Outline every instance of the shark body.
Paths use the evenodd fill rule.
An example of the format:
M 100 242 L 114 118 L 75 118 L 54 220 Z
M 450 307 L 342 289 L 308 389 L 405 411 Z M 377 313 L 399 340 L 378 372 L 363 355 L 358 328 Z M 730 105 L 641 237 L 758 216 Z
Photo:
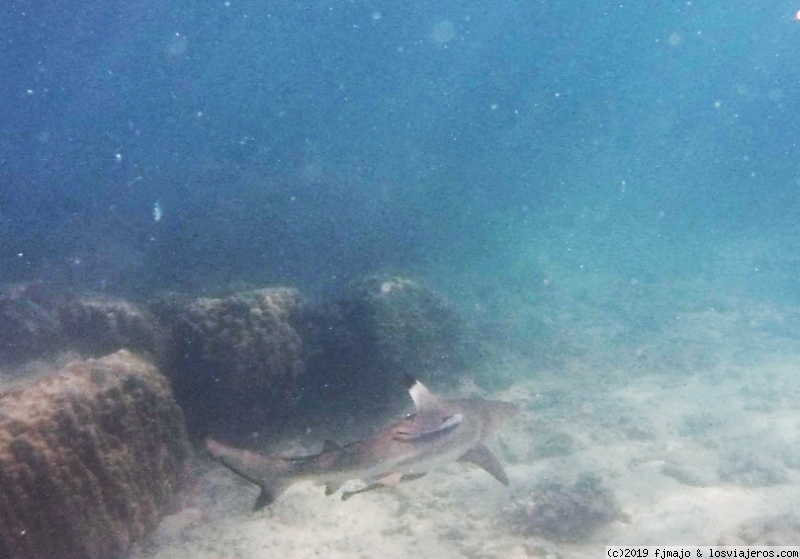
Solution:
M 519 410 L 514 404 L 500 401 L 472 399 L 439 399 L 417 380 L 408 379 L 409 390 L 417 412 L 393 424 L 373 438 L 342 445 L 326 440 L 319 454 L 289 458 L 268 455 L 229 447 L 211 439 L 206 440 L 206 449 L 233 471 L 262 488 L 253 510 L 258 510 L 271 503 L 289 486 L 303 478 L 325 483 L 327 496 L 333 493 L 345 482 L 354 478 L 373 482 L 362 490 L 342 493 L 343 501 L 355 494 L 422 477 L 431 469 L 455 461 L 470 462 L 484 469 L 506 486 L 508 480 L 501 464 L 484 444 L 485 440 Z

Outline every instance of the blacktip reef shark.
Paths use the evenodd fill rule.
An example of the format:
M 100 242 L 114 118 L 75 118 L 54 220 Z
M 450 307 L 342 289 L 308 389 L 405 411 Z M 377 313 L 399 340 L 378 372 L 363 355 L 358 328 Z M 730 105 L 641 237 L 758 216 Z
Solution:
M 484 444 L 485 440 L 519 411 L 516 405 L 500 401 L 477 399 L 440 399 L 417 380 L 410 378 L 406 381 L 417 412 L 395 423 L 374 437 L 342 446 L 332 441 L 325 441 L 320 454 L 289 458 L 265 455 L 255 452 L 229 447 L 211 439 L 206 440 L 206 449 L 232 471 L 262 488 L 253 510 L 257 511 L 270 504 L 292 484 L 303 479 L 309 479 L 324 483 L 327 495 L 333 494 L 346 481 L 359 478 L 371 484 L 361 489 L 342 493 L 342 501 L 363 492 L 384 487 L 396 486 L 399 482 L 418 479 L 435 467 L 456 461 L 470 462 L 484 469 L 504 485 L 508 485 L 508 479 L 502 465 Z

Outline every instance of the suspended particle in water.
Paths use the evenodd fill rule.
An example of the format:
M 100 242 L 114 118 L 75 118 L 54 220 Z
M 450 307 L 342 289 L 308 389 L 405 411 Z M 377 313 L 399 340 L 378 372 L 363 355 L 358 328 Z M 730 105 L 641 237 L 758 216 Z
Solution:
M 454 24 L 448 20 L 444 20 L 433 25 L 429 35 L 430 40 L 434 43 L 439 44 L 447 43 L 456 37 L 456 30 Z
M 186 36 L 179 33 L 176 33 L 166 41 L 164 45 L 164 50 L 165 58 L 170 61 L 175 61 L 184 57 L 188 48 L 188 40 Z

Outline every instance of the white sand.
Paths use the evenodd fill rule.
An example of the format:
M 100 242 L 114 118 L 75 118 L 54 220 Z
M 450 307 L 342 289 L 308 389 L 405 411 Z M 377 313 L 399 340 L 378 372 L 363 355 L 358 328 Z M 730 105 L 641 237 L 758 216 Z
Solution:
M 760 307 L 754 310 L 699 311 L 670 331 L 669 347 L 659 347 L 657 332 L 651 340 L 616 349 L 620 355 L 651 355 L 638 369 L 634 361 L 620 360 L 618 369 L 593 370 L 589 359 L 567 359 L 559 370 L 543 371 L 511 352 L 500 356 L 506 378 L 519 378 L 508 390 L 482 396 L 514 401 L 524 406 L 524 413 L 491 444 L 510 474 L 511 487 L 506 488 L 475 466 L 456 464 L 393 490 L 375 491 L 341 502 L 338 494 L 325 498 L 323 488 L 306 482 L 296 484 L 266 510 L 250 513 L 258 489 L 216 465 L 203 474 L 184 511 L 162 523 L 152 542 L 136 551 L 140 558 L 317 558 L 432 559 L 457 558 L 600 557 L 605 544 L 796 544 L 800 539 L 800 525 L 792 517 L 800 500 L 800 419 L 797 414 L 800 391 L 800 360 L 793 339 L 763 330 L 762 324 L 781 324 L 788 312 Z M 619 519 L 600 527 L 582 542 L 553 541 L 539 535 L 524 537 L 514 533 L 504 510 L 546 477 L 575 475 L 592 471 L 615 495 L 623 512 Z M 663 363 L 694 363 L 697 344 L 703 345 L 704 367 L 668 369 Z M 736 355 L 746 345 L 746 359 Z

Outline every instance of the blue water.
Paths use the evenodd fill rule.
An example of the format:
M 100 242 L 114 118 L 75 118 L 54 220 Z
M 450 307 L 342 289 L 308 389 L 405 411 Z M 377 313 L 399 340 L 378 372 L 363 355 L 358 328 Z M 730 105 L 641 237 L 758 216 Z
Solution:
M 395 3 L 356 1 L 270 2 L 252 0 L 55 2 L 14 0 L 3 5 L 0 23 L 0 271 L 3 281 L 70 276 L 82 287 L 146 292 L 155 288 L 190 288 L 235 281 L 285 282 L 312 287 L 334 285 L 377 268 L 468 270 L 487 267 L 501 274 L 527 246 L 548 243 L 565 256 L 582 255 L 582 263 L 637 277 L 703 273 L 710 246 L 742 236 L 796 236 L 798 208 L 798 23 L 792 3 L 772 1 L 735 5 L 701 2 L 414 1 Z M 753 286 L 761 295 L 797 298 L 786 270 L 764 275 Z M 157 201 L 163 217 L 153 219 Z
M 614 487 L 629 517 L 595 536 L 598 543 L 699 543 L 740 524 L 744 516 L 795 513 L 799 483 L 796 362 L 800 349 L 800 3 L 780 1 L 626 0 L 312 0 L 5 0 L 0 6 L 0 292 L 17 283 L 41 282 L 71 292 L 101 292 L 160 308 L 173 292 L 192 297 L 285 284 L 319 300 L 372 273 L 395 272 L 427 280 L 462 312 L 484 364 L 464 373 L 466 389 L 522 404 L 527 423 L 511 427 L 499 454 L 511 475 L 511 491 L 520 491 L 538 477 L 592 466 Z M 438 542 L 484 539 L 490 547 L 464 545 L 463 556 L 509 556 L 495 541 L 515 546 L 503 524 L 476 523 L 472 512 L 485 505 L 485 518 L 500 518 L 514 495 L 483 489 L 464 507 L 466 491 L 435 493 L 436 478 L 398 508 L 411 506 L 424 528 L 439 521 Z M 355 527 L 346 510 L 313 505 L 287 508 L 310 539 L 341 541 L 328 522 Z M 387 504 L 387 517 L 355 538 L 405 538 Z M 275 550 L 305 538 L 266 516 Z M 253 497 L 246 493 L 225 504 L 211 519 L 245 514 Z M 228 481 L 212 471 L 204 499 L 227 493 Z M 795 517 L 782 543 L 796 543 L 800 522 Z M 329 363 L 323 363 L 317 384 L 328 387 Z M 531 548 L 529 556 L 555 556 L 550 548 Z M 446 554 L 412 551 L 421 558 Z M 740 512 L 757 500 L 762 508 Z M 330 530 L 317 535 L 317 520 Z

